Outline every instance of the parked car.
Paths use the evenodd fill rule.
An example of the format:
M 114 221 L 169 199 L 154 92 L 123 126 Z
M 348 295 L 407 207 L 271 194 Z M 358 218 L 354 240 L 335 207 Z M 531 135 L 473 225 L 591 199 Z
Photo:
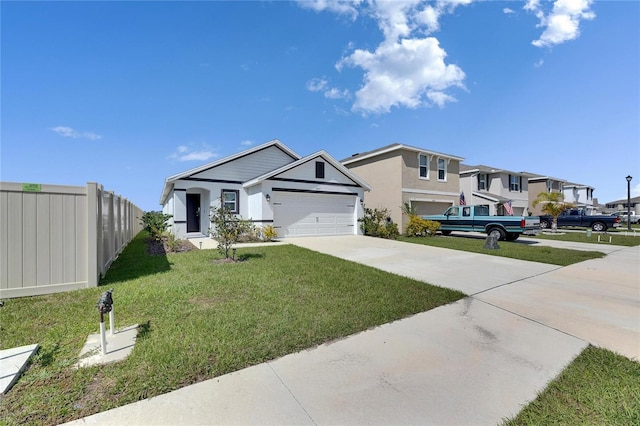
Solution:
M 627 211 L 617 211 L 612 214 L 620 218 L 620 222 L 628 223 L 628 219 L 629 217 L 632 224 L 637 223 L 635 224 L 640 223 L 640 216 L 636 214 L 636 212 L 635 211 L 631 211 L 629 216 Z
M 557 219 L 557 224 L 558 228 L 563 227 L 585 227 L 590 228 L 594 231 L 600 232 L 605 231 L 610 228 L 619 226 L 620 222 L 620 217 L 609 215 L 586 215 L 582 209 L 571 209 L 563 212 Z M 549 215 L 540 215 L 540 225 L 542 229 L 547 229 L 552 227 L 553 217 Z
M 534 235 L 540 233 L 540 221 L 538 216 L 489 216 L 489 205 L 466 205 L 464 206 L 454 206 L 450 207 L 441 215 L 426 215 L 421 217 L 426 220 L 436 221 L 441 224 L 440 230 L 444 235 L 448 235 L 453 231 L 471 232 L 469 231 L 484 232 L 490 235 L 494 235 L 500 240 L 515 241 L 521 234 L 530 235 Z

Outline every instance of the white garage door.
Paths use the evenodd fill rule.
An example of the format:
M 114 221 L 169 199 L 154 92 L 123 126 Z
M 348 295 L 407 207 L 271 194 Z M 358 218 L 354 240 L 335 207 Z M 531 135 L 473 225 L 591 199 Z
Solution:
M 279 237 L 309 236 L 322 235 L 347 235 L 355 233 L 354 216 L 356 196 L 352 195 L 293 193 L 274 193 L 273 205 L 274 211 L 274 225 Z

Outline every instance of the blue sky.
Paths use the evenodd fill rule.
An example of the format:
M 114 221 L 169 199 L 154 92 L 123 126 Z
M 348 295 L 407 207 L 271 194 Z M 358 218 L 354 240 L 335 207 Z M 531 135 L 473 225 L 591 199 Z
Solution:
M 529 171 L 595 187 L 595 196 L 602 203 L 627 197 L 625 175 L 633 175 L 633 195 L 640 195 L 640 2 L 564 0 L 552 2 L 503 2 L 489 1 L 409 2 L 323 1 L 221 2 L 1 2 L 1 181 L 78 185 L 94 180 L 133 201 L 145 210 L 158 210 L 164 178 L 276 138 L 303 156 L 324 149 L 337 159 L 397 142 L 464 157 L 467 165 L 481 164 L 516 171 Z

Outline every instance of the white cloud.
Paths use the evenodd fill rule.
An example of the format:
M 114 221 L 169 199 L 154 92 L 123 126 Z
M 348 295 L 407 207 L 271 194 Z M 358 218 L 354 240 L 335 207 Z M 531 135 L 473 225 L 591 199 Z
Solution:
M 563 43 L 578 38 L 580 34 L 580 24 L 581 20 L 590 20 L 595 18 L 595 13 L 589 9 L 593 0 L 556 0 L 553 4 L 552 10 L 546 15 L 539 0 L 529 0 L 524 7 L 524 9 L 535 14 L 540 21 L 537 27 L 543 27 L 544 30 L 539 39 L 533 41 L 532 44 L 537 47 L 548 47 Z
M 357 50 L 341 61 L 345 64 L 360 67 L 365 70 L 364 85 L 355 95 L 356 99 L 352 109 L 364 113 L 388 113 L 393 106 L 413 108 L 434 103 L 441 107 L 447 102 L 455 100 L 452 96 L 445 94 L 445 90 L 453 86 L 463 87 L 464 73 L 458 66 L 445 64 L 446 52 L 440 47 L 437 39 L 432 37 L 405 39 L 393 44 L 383 43 L 373 52 Z
M 322 92 L 326 98 L 333 99 L 346 99 L 351 95 L 347 89 L 342 90 L 334 87 L 330 87 L 329 83 L 326 79 L 322 78 L 314 78 L 307 82 L 306 87 L 308 91 L 315 92 Z
M 346 89 L 342 90 L 335 88 L 330 88 L 324 92 L 324 96 L 327 98 L 332 99 L 345 99 L 349 97 L 349 91 Z
M 49 129 L 61 136 L 76 139 L 82 139 L 97 140 L 102 138 L 102 135 L 91 132 L 82 131 L 78 131 L 72 128 L 64 126 L 59 126 Z
M 325 79 L 319 78 L 314 78 L 307 82 L 306 86 L 307 90 L 311 91 L 312 92 L 319 92 L 325 90 L 328 85 L 328 83 Z
M 336 68 L 339 72 L 346 66 L 364 70 L 363 82 L 360 89 L 355 93 L 355 100 L 351 110 L 364 114 L 373 113 L 388 113 L 392 106 L 414 108 L 427 105 L 437 105 L 442 107 L 448 102 L 456 101 L 454 97 L 446 92 L 451 87 L 464 88 L 465 73 L 456 65 L 446 64 L 445 59 L 447 55 L 435 37 L 428 35 L 440 29 L 439 20 L 442 15 L 453 12 L 457 6 L 471 3 L 471 0 L 443 0 L 435 2 L 426 2 L 421 0 L 387 1 L 348 2 L 348 6 L 356 10 L 350 12 L 343 9 L 345 2 L 334 2 L 321 1 L 298 3 L 306 7 L 318 11 L 329 10 L 344 14 L 349 13 L 355 17 L 363 11 L 376 20 L 379 28 L 384 36 L 384 40 L 372 51 L 360 49 L 349 50 L 336 64 Z M 328 98 L 335 99 L 344 99 L 350 96 L 349 91 L 329 87 L 327 79 L 314 79 L 307 83 L 307 90 L 321 92 Z
M 249 140 L 245 140 L 240 142 L 240 145 L 246 147 L 251 146 L 253 145 L 253 141 Z
M 317 12 L 328 11 L 347 16 L 354 20 L 356 19 L 359 13 L 358 10 L 358 6 L 365 0 L 297 0 L 298 5 L 304 8 L 311 9 Z
M 507 7 L 503 8 L 503 13 L 508 14 L 514 14 L 515 12 L 515 11 Z
M 536 68 L 540 68 L 544 63 L 544 59 L 539 59 L 538 61 L 534 63 L 534 67 Z
M 188 146 L 182 145 L 177 147 L 176 151 L 169 156 L 168 158 L 172 160 L 183 162 L 190 161 L 206 161 L 213 158 L 217 158 L 219 155 L 211 149 L 212 148 L 204 144 L 200 148 L 195 148 Z

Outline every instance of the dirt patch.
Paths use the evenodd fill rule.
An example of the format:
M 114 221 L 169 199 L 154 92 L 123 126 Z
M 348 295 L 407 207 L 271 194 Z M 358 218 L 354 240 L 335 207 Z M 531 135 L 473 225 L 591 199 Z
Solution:
M 215 264 L 227 264 L 231 263 L 231 264 L 244 262 L 247 259 L 242 258 L 238 258 L 234 259 L 230 258 L 225 258 L 223 259 L 214 259 L 212 262 Z
M 147 252 L 152 255 L 165 255 L 168 253 L 179 253 L 188 252 L 197 248 L 191 243 L 187 240 L 176 240 L 174 244 L 169 244 L 166 238 L 164 238 L 160 241 L 149 239 L 147 242 Z

